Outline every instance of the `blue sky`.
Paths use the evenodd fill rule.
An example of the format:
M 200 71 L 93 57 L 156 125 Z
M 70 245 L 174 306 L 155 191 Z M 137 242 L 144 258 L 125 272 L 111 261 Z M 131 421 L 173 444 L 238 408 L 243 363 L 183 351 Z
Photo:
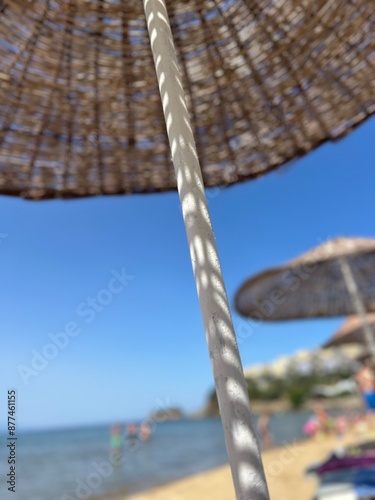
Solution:
M 107 422 L 145 417 L 151 410 L 168 405 L 178 405 L 188 412 L 200 409 L 213 385 L 211 370 L 177 193 L 161 195 L 114 197 L 68 201 L 31 202 L 0 197 L 0 272 L 1 280 L 0 323 L 2 346 L 0 353 L 0 394 L 5 405 L 7 389 L 18 388 L 18 422 L 22 428 L 39 428 Z M 211 214 L 228 293 L 231 303 L 237 288 L 246 277 L 269 266 L 284 262 L 330 237 L 345 235 L 375 237 L 375 185 L 375 120 L 371 120 L 344 140 L 324 146 L 302 159 L 264 178 L 225 189 L 214 189 L 208 192 Z M 332 333 L 342 320 L 336 319 L 262 324 L 239 343 L 244 366 L 274 359 L 279 355 L 317 346 Z M 54 359 L 32 369 L 32 360 L 51 340 L 49 334 L 55 336 L 67 327 L 77 336 L 64 337 L 69 339 L 65 348 L 56 352 L 47 350 Z M 108 304 L 102 307 L 87 304 L 99 295 Z M 235 329 L 243 331 L 245 322 L 234 313 Z M 123 281 L 113 280 L 123 273 Z

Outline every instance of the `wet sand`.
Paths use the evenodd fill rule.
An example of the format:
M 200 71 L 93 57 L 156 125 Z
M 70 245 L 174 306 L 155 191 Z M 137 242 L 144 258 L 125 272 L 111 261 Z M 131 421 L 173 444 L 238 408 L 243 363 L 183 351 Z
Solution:
M 317 485 L 316 479 L 304 476 L 305 469 L 313 463 L 322 460 L 333 448 L 364 440 L 360 437 L 351 435 L 340 441 L 335 437 L 326 437 L 319 439 L 293 443 L 263 452 L 263 460 L 270 492 L 271 499 L 280 500 L 310 500 Z M 225 466 L 155 488 L 149 491 L 130 497 L 131 500 L 230 500 L 235 498 L 229 467 Z

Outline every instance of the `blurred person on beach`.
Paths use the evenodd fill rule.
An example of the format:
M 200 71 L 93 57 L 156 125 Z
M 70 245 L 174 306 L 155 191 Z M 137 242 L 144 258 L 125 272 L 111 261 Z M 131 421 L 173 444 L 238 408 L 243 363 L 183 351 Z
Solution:
M 152 430 L 150 424 L 146 421 L 142 423 L 139 431 L 141 440 L 144 441 L 149 441 L 151 438 L 152 434 Z
M 127 447 L 130 452 L 135 452 L 138 450 L 140 442 L 139 438 L 138 427 L 136 423 L 132 422 L 131 422 L 127 424 L 126 429 L 126 439 Z
M 259 437 L 260 437 L 262 448 L 268 448 L 272 446 L 272 442 L 273 442 L 269 427 L 270 419 L 270 414 L 268 413 L 264 413 L 259 416 L 257 425 Z
M 118 460 L 122 458 L 123 452 L 123 439 L 121 431 L 121 426 L 118 424 L 112 426 L 111 430 L 110 441 L 110 457 L 115 463 L 120 461 Z
M 373 371 L 371 367 L 370 361 L 364 361 L 357 372 L 355 378 L 358 388 L 363 398 L 365 406 L 366 412 L 370 413 L 375 411 L 375 377 Z
M 315 417 L 310 417 L 308 421 L 304 424 L 303 428 L 303 432 L 306 436 L 311 437 L 315 436 L 318 430 L 318 425 L 317 421 Z
M 132 423 L 128 423 L 126 429 L 126 434 L 128 438 L 133 438 L 137 437 L 138 429 L 137 425 L 135 423 L 131 422 Z
M 348 418 L 343 415 L 339 415 L 341 416 L 336 417 L 335 422 L 335 427 L 334 425 L 336 436 L 338 439 L 342 439 L 347 431 L 349 426 L 349 423 Z
M 313 409 L 314 413 L 303 426 L 303 430 L 304 434 L 310 437 L 321 437 L 328 434 L 332 428 L 332 424 L 331 420 L 322 403 L 318 402 L 314 404 Z
M 333 424 L 332 420 L 326 411 L 323 404 L 319 402 L 314 405 L 315 418 L 317 427 L 316 434 L 320 436 L 329 434 L 332 429 L 332 424 Z

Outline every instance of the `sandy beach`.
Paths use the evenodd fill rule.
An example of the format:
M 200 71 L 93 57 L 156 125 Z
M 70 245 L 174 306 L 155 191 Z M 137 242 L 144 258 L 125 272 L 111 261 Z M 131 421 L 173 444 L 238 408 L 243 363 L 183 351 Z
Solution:
M 263 452 L 263 459 L 270 492 L 271 499 L 284 500 L 311 500 L 312 496 L 317 484 L 314 478 L 305 477 L 304 472 L 309 465 L 322 459 L 334 448 L 342 445 L 360 441 L 360 437 L 351 435 L 340 441 L 334 437 L 326 437 L 319 440 L 315 440 L 292 443 L 287 445 Z M 195 500 L 200 499 L 231 500 L 235 499 L 234 490 L 232 484 L 229 466 L 225 466 L 155 488 L 147 492 L 133 496 L 130 500 Z

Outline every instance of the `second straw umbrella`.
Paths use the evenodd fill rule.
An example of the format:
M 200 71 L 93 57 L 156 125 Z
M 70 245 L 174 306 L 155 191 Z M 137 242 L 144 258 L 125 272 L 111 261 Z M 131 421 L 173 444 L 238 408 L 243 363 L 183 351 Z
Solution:
M 361 325 L 367 345 L 371 352 L 375 353 L 375 341 L 372 330 L 369 326 L 367 312 L 375 312 L 375 240 L 363 238 L 336 238 L 322 244 L 281 266 L 268 269 L 250 278 L 238 289 L 235 299 L 235 307 L 240 314 L 268 321 L 273 321 L 320 317 L 331 317 L 357 314 L 361 320 Z

